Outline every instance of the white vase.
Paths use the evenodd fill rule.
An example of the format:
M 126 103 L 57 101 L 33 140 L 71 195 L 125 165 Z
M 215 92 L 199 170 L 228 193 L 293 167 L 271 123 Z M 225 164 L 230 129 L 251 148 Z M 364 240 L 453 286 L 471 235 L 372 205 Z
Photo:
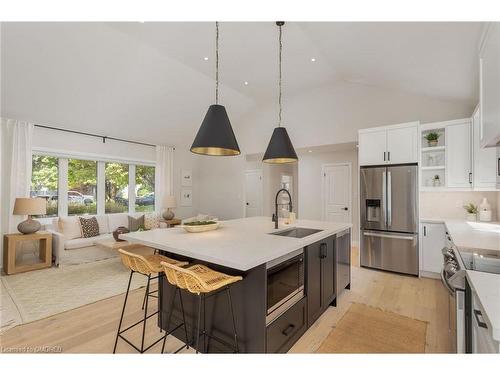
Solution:
M 477 215 L 475 214 L 468 213 L 466 216 L 466 221 L 476 221 L 477 219 Z

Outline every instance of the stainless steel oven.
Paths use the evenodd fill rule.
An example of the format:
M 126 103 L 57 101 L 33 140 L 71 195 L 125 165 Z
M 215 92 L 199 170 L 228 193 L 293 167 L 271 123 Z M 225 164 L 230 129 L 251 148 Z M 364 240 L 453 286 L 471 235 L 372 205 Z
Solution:
M 304 255 L 303 248 L 292 253 L 276 259 L 267 263 L 267 311 L 266 324 L 270 323 L 301 299 L 304 295 Z

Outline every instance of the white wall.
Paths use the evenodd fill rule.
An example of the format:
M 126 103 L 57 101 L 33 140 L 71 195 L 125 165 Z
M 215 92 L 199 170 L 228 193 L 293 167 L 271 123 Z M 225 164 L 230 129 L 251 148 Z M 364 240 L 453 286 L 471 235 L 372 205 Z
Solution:
M 200 184 L 197 164 L 196 162 L 197 156 L 190 152 L 188 146 L 179 145 L 175 147 L 174 158 L 174 168 L 173 177 L 174 193 L 177 203 L 177 207 L 173 210 L 176 217 L 184 219 L 194 216 L 198 213 L 199 196 L 196 193 L 196 189 L 198 189 Z M 182 189 L 192 189 L 193 205 L 189 207 L 182 207 L 180 199 Z M 192 187 L 181 187 L 181 178 L 182 170 L 190 170 L 192 173 Z
M 335 163 L 350 162 L 352 166 L 352 221 L 353 227 L 352 231 L 353 241 L 359 241 L 359 202 L 357 190 L 358 182 L 358 165 L 357 148 L 348 150 L 325 152 L 316 152 L 303 154 L 299 155 L 299 164 L 298 168 L 299 176 L 299 198 L 298 196 L 300 219 L 322 220 L 322 164 Z
M 493 220 L 499 220 L 498 214 L 500 211 L 500 192 L 421 192 L 420 197 L 420 217 L 422 218 L 453 219 L 465 219 L 466 213 L 465 209 L 462 207 L 466 204 L 471 202 L 477 205 L 479 205 L 483 197 L 486 197 L 491 205 L 493 213 Z
M 426 96 L 407 93 L 400 91 L 353 83 L 342 82 L 329 86 L 312 89 L 291 97 L 287 95 L 285 84 L 283 100 L 283 124 L 287 129 L 295 148 L 351 142 L 357 141 L 357 129 L 418 120 L 428 122 L 461 118 L 470 116 L 474 108 L 470 103 L 461 101 L 452 101 Z M 272 132 L 277 123 L 277 104 L 272 102 L 263 104 L 239 121 L 235 121 L 239 143 L 245 153 L 253 153 L 264 152 Z

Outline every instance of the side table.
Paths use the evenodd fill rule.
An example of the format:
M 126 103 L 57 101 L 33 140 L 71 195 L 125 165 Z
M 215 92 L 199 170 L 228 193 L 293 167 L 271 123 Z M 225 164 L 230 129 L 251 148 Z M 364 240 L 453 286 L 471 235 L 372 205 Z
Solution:
M 41 231 L 31 234 L 26 234 L 16 233 L 4 235 L 3 254 L 3 261 L 4 271 L 7 275 L 30 271 L 45 268 L 50 268 L 52 263 L 52 235 L 50 232 Z M 39 241 L 39 256 L 40 262 L 34 263 L 16 264 L 16 250 L 20 243 L 25 241 Z
M 169 220 L 161 219 L 160 221 L 167 224 L 167 228 L 171 228 L 181 224 L 182 220 L 177 218 L 176 218 Z

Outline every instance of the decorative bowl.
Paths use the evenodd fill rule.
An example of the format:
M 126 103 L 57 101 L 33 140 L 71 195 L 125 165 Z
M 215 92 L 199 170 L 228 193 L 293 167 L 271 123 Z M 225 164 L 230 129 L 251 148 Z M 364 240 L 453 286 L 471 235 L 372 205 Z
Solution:
M 127 228 L 122 226 L 120 227 L 118 227 L 113 233 L 113 238 L 114 236 L 115 241 L 119 242 L 126 241 L 121 239 L 120 240 L 119 235 L 122 234 L 129 233 L 131 231 Z
M 197 222 L 185 223 L 181 226 L 186 232 L 193 233 L 197 233 L 215 230 L 219 227 L 220 223 L 218 222 L 209 221 L 209 222 Z

